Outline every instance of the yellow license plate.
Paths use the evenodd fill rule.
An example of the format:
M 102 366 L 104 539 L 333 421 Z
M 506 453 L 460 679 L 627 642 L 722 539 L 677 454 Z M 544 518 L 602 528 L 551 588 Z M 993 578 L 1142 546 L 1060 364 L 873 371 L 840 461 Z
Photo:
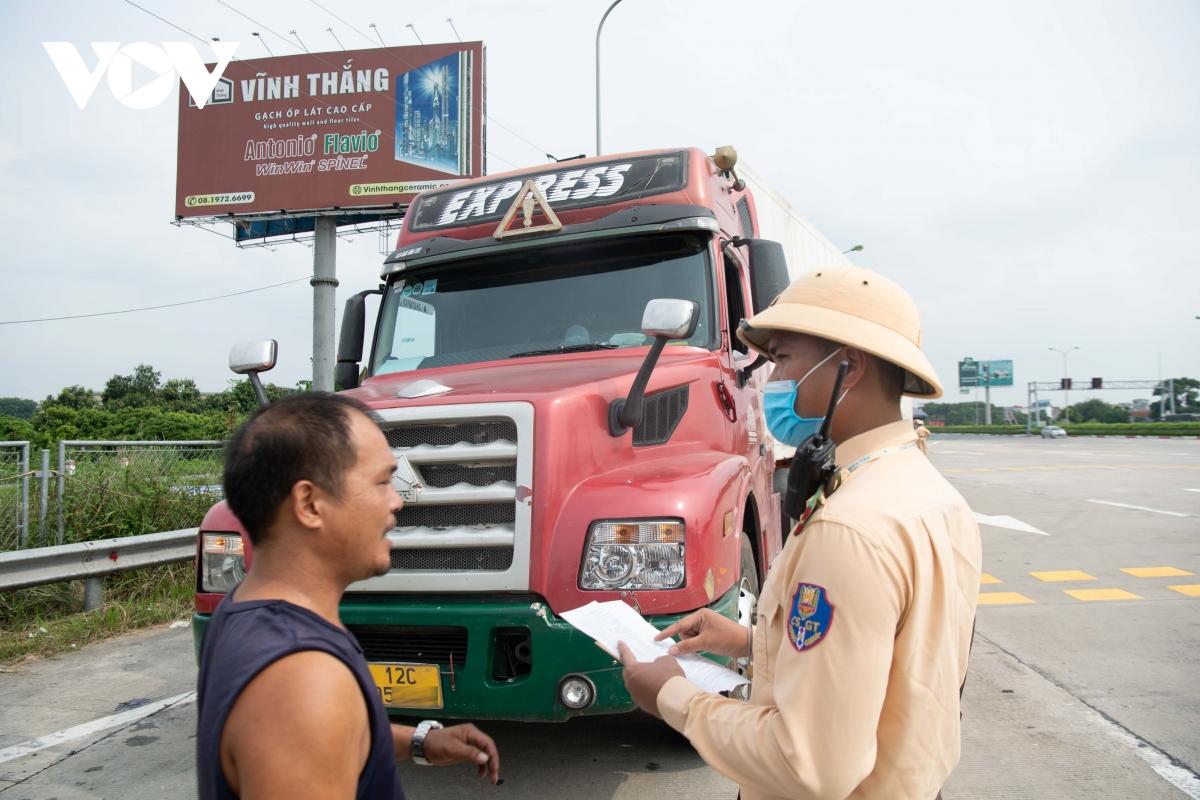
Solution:
M 439 709 L 443 707 L 443 699 L 439 665 L 396 663 L 369 663 L 369 669 L 378 690 L 383 706 L 391 708 Z

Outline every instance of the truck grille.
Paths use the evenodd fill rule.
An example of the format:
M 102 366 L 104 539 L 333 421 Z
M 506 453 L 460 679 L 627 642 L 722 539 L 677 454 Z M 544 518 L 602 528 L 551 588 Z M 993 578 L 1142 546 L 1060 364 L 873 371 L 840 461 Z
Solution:
M 467 652 L 468 632 L 465 627 L 445 627 L 358 625 L 351 624 L 346 627 L 355 636 L 363 650 L 366 660 L 372 662 L 404 662 L 449 664 L 452 656 L 455 664 L 465 664 Z
M 496 421 L 465 421 L 452 424 L 433 424 L 409 425 L 385 430 L 385 435 L 390 446 L 394 448 L 409 448 L 423 445 L 448 446 L 462 443 L 480 445 L 503 441 L 516 443 L 517 439 L 516 425 L 510 419 Z
M 453 548 L 393 549 L 391 556 L 391 569 L 395 571 L 458 571 L 471 570 L 500 571 L 505 570 L 511 565 L 513 558 L 512 547 Z
M 472 504 L 454 505 L 431 505 L 407 504 L 396 514 L 397 526 L 402 529 L 413 528 L 446 528 L 472 526 L 509 525 L 513 523 L 515 514 L 514 503 L 503 503 Z
M 420 469 L 426 486 L 441 488 L 447 488 L 460 483 L 465 483 L 475 486 L 487 486 L 504 481 L 516 483 L 516 465 L 474 465 L 470 466 L 450 464 L 428 464 Z
M 450 420 L 425 418 L 384 424 L 384 433 L 395 454 L 406 458 L 422 488 L 396 515 L 396 528 L 389 534 L 392 543 L 391 574 L 413 574 L 506 572 L 513 565 L 517 526 L 518 426 L 513 418 L 462 417 Z M 471 406 L 458 406 L 456 414 L 470 413 Z

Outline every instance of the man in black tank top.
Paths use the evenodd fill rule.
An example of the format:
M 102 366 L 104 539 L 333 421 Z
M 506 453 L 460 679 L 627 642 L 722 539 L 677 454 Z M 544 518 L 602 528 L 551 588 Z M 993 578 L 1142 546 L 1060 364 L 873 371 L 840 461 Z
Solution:
M 403 798 L 395 762 L 419 756 L 418 763 L 475 764 L 481 777 L 497 783 L 500 757 L 492 739 L 471 724 L 419 730 L 390 723 L 372 681 L 361 648 L 337 617 L 340 598 L 350 583 L 389 571 L 391 550 L 386 536 L 402 503 L 391 483 L 396 463 L 368 408 L 356 400 L 324 392 L 289 397 L 257 412 L 231 439 L 226 453 L 225 488 L 227 502 L 246 529 L 253 546 L 253 567 L 244 581 L 220 605 L 210 621 L 202 647 L 198 683 L 197 769 L 200 799 L 281 797 Z

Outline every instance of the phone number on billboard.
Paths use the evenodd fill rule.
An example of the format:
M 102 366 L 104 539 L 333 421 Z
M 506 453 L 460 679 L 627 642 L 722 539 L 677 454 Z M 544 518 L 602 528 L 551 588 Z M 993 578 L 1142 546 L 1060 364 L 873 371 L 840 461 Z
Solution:
M 190 207 L 198 207 L 215 205 L 249 203 L 254 201 L 256 195 L 252 192 L 241 192 L 239 193 L 229 193 L 198 195 L 190 195 L 185 198 L 185 206 Z

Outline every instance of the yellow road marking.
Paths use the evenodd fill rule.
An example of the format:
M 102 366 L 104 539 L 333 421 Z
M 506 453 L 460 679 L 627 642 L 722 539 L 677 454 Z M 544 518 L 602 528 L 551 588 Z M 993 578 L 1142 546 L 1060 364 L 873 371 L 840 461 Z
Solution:
M 978 597 L 978 605 L 1006 605 L 1029 604 L 1035 602 L 1028 597 L 1016 592 L 981 592 Z
M 1059 570 L 1057 571 L 1033 571 L 1028 574 L 1041 581 L 1046 582 L 1084 581 L 1097 580 L 1093 575 L 1077 570 Z
M 1074 590 L 1064 590 L 1065 593 L 1083 602 L 1129 600 L 1141 599 L 1140 596 L 1122 589 L 1078 589 Z
M 1144 578 L 1192 576 L 1194 573 L 1174 567 L 1166 566 L 1158 567 L 1143 567 L 1121 568 L 1122 571 L 1135 577 Z
M 1168 588 L 1175 591 L 1190 597 L 1200 597 L 1200 584 L 1189 584 L 1187 585 L 1170 585 Z
M 985 585 L 1002 583 L 1002 581 L 995 577 L 987 573 L 981 573 L 981 584 Z

